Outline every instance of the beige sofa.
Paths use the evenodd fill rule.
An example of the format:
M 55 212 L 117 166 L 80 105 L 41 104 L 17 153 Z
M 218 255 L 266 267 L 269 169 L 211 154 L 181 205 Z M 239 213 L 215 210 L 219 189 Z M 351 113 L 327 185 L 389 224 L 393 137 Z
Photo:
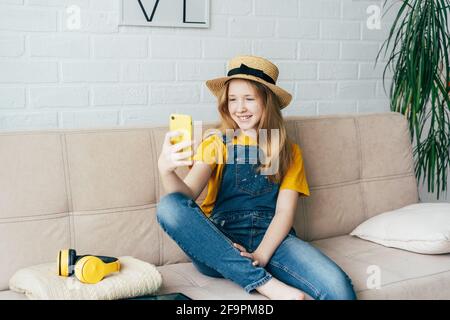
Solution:
M 182 292 L 194 299 L 263 299 L 258 293 L 249 294 L 229 280 L 212 278 L 200 274 L 174 242 L 164 234 L 155 219 L 155 206 L 164 194 L 158 176 L 157 161 L 166 127 L 124 127 L 118 128 L 40 130 L 0 133 L 0 253 L 2 260 L 0 267 L 0 299 L 25 299 L 23 295 L 8 290 L 8 281 L 16 270 L 31 265 L 54 261 L 59 249 L 72 247 L 80 254 L 88 253 L 117 256 L 130 255 L 157 265 L 164 279 L 160 293 Z M 322 250 L 339 264 L 352 278 L 359 299 L 450 299 L 450 255 L 423 255 L 382 246 L 347 235 L 358 225 L 372 216 L 419 201 L 407 124 L 402 115 L 395 113 L 353 115 L 330 115 L 286 118 L 289 133 L 302 148 L 311 194 L 309 198 L 300 198 L 295 225 L 298 235 Z M 372 266 L 379 268 L 380 284 L 379 288 L 371 286 Z M 206 188 L 196 201 L 200 204 L 206 195 Z M 183 177 L 187 174 L 187 167 L 177 172 Z M 212 128 L 212 122 L 203 128 Z

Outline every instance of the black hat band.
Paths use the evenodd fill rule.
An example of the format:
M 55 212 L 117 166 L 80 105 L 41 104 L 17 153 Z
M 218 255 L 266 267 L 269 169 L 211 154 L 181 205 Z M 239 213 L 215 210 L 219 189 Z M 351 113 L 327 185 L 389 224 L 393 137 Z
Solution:
M 257 77 L 270 83 L 275 85 L 275 81 L 268 75 L 261 70 L 249 67 L 245 64 L 241 64 L 240 67 L 232 69 L 228 72 L 227 76 L 230 76 L 238 74 L 242 74 L 251 75 Z

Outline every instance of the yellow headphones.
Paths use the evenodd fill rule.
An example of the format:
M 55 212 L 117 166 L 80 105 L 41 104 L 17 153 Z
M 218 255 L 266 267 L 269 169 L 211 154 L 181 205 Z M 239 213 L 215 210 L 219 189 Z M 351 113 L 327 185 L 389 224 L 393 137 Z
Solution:
M 75 249 L 64 249 L 59 251 L 57 259 L 57 267 L 59 276 L 72 276 L 75 272 L 75 276 L 83 283 L 94 284 L 102 280 L 107 275 L 111 273 L 120 271 L 120 261 L 116 258 L 112 257 L 88 255 L 78 256 L 77 257 Z

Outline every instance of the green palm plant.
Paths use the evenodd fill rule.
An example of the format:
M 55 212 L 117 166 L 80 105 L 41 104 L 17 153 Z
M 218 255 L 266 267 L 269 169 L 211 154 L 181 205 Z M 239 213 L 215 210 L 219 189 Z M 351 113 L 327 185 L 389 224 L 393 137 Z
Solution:
M 390 87 L 390 111 L 401 112 L 409 122 L 410 136 L 414 149 L 415 174 L 418 182 L 423 177 L 422 184 L 427 176 L 428 192 L 434 192 L 436 186 L 438 200 L 440 191 L 445 191 L 447 186 L 447 175 L 449 171 L 450 137 L 450 80 L 449 45 L 450 39 L 448 14 L 450 10 L 450 0 L 404 0 L 396 4 L 400 6 L 390 30 L 389 35 L 381 47 L 376 58 L 377 63 L 383 50 L 385 58 L 389 54 L 383 74 L 383 86 L 386 79 L 386 71 L 390 68 L 392 72 L 392 83 Z M 384 0 L 385 8 L 388 0 Z

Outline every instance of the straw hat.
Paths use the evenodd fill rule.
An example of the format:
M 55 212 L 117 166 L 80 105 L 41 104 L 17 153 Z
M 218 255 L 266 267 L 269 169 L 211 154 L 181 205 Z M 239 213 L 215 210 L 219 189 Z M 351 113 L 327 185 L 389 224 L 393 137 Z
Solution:
M 292 95 L 275 84 L 279 74 L 279 70 L 273 63 L 266 59 L 256 56 L 244 55 L 242 56 L 237 56 L 231 59 L 228 63 L 228 70 L 227 77 L 223 77 L 209 80 L 206 81 L 206 85 L 215 96 L 219 97 L 227 81 L 234 78 L 247 79 L 261 83 L 267 86 L 279 99 L 281 103 L 280 109 L 282 109 L 291 103 Z

